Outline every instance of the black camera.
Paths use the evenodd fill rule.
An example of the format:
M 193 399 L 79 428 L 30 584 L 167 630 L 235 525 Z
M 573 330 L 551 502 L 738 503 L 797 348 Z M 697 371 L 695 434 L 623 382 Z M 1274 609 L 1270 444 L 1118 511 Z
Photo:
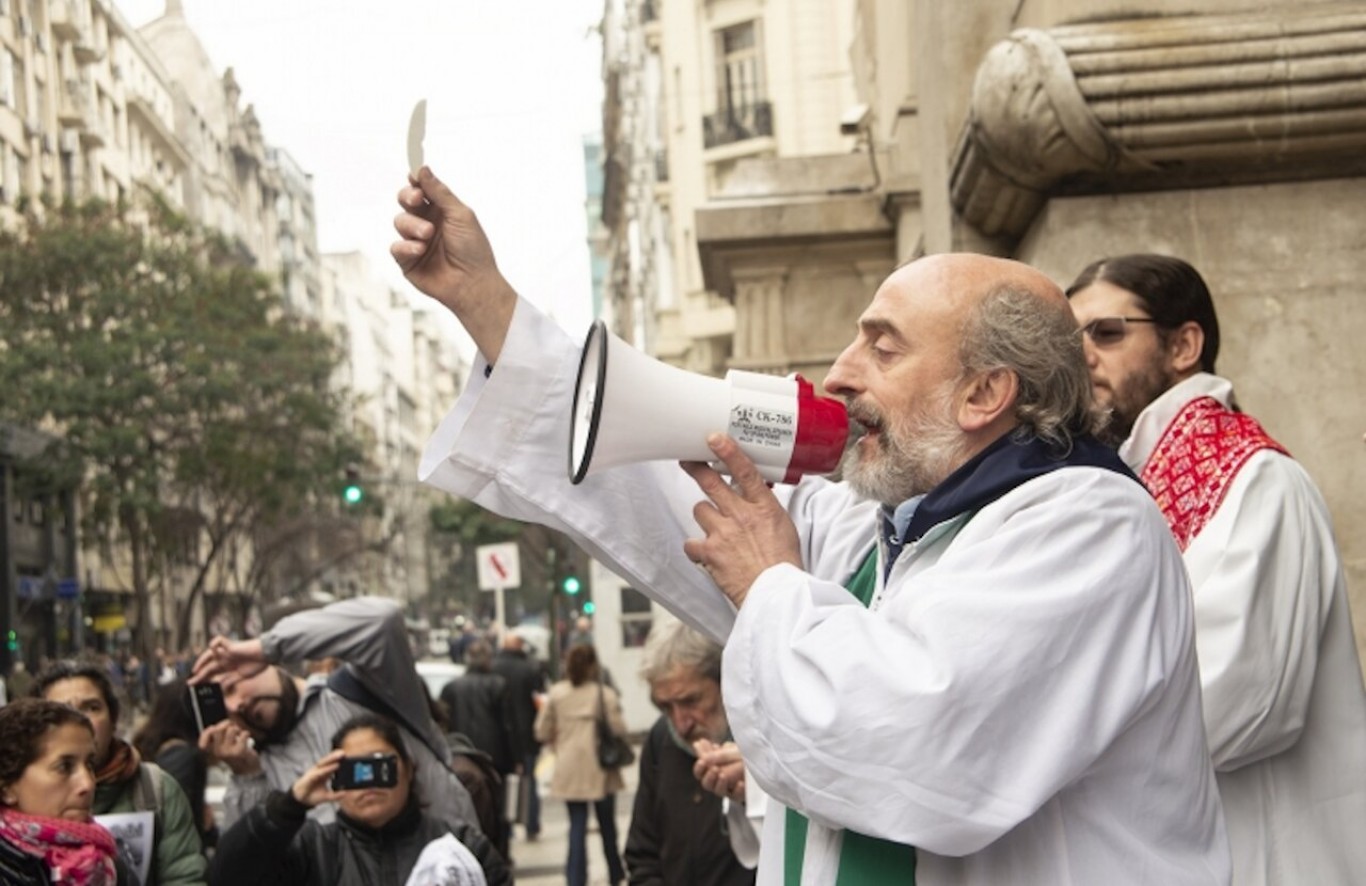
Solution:
M 201 733 L 209 727 L 227 718 L 228 714 L 222 686 L 214 682 L 206 682 L 189 686 L 190 698 L 197 727 Z
M 336 791 L 357 790 L 376 788 L 392 788 L 398 784 L 398 755 L 377 753 L 361 757 L 344 757 L 340 762 L 338 770 L 333 774 L 331 781 L 331 789 Z

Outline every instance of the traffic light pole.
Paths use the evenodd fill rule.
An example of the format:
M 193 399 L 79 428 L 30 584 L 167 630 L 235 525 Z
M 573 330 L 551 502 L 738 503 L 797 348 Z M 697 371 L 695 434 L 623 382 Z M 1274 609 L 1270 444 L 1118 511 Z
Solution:
M 561 657 L 559 629 L 559 607 L 557 598 L 559 587 L 556 574 L 556 550 L 553 545 L 547 545 L 548 620 L 549 624 L 550 658 L 549 662 L 552 678 L 558 679 L 561 669 L 560 665 Z

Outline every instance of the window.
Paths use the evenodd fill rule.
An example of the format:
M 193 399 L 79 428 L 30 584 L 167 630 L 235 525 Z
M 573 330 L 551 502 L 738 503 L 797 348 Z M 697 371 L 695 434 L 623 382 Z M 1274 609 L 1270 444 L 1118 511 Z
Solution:
M 756 22 L 749 22 L 721 30 L 717 34 L 717 47 L 718 71 L 717 78 L 718 98 L 717 109 L 738 116 L 744 116 L 762 97 L 762 78 L 761 61 L 756 36 Z
M 652 626 L 652 606 L 650 600 L 634 588 L 623 586 L 620 591 L 622 638 L 623 649 L 643 646 Z
M 709 148 L 736 141 L 772 134 L 771 104 L 766 99 L 759 21 L 750 21 L 719 30 L 715 34 L 716 82 L 716 112 L 704 120 L 704 146 Z
M 0 46 L 0 104 L 17 109 L 16 75 L 17 61 L 13 54 L 6 48 Z

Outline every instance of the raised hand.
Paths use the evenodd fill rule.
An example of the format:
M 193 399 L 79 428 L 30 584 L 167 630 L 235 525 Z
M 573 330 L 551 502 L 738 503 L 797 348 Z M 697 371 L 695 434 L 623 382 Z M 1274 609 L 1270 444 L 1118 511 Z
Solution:
M 475 215 L 426 165 L 398 192 L 398 201 L 403 210 L 393 221 L 401 239 L 391 245 L 391 254 L 407 278 L 420 290 L 450 309 L 470 334 L 482 354 L 491 362 L 497 359 L 516 304 L 516 295 L 499 270 L 490 244 Z
M 341 792 L 330 790 L 330 779 L 339 767 L 340 761 L 345 757 L 345 752 L 339 749 L 331 752 L 303 774 L 290 789 L 294 798 L 303 805 L 311 808 L 325 802 L 335 802 L 341 798 Z
M 261 641 L 257 639 L 234 641 L 220 636 L 212 639 L 207 648 L 196 661 L 189 683 L 193 684 L 232 676 L 243 677 L 253 676 L 267 665 Z

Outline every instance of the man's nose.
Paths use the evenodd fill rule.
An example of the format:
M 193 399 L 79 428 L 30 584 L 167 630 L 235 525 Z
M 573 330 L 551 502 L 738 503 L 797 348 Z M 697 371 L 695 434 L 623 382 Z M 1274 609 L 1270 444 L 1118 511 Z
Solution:
M 826 393 L 832 396 L 848 396 L 856 393 L 851 353 L 854 345 L 850 344 L 838 357 L 826 375 L 823 384 Z
M 1088 369 L 1094 370 L 1098 364 L 1098 351 L 1094 344 L 1091 340 L 1089 335 L 1083 335 L 1082 340 L 1085 363 Z

